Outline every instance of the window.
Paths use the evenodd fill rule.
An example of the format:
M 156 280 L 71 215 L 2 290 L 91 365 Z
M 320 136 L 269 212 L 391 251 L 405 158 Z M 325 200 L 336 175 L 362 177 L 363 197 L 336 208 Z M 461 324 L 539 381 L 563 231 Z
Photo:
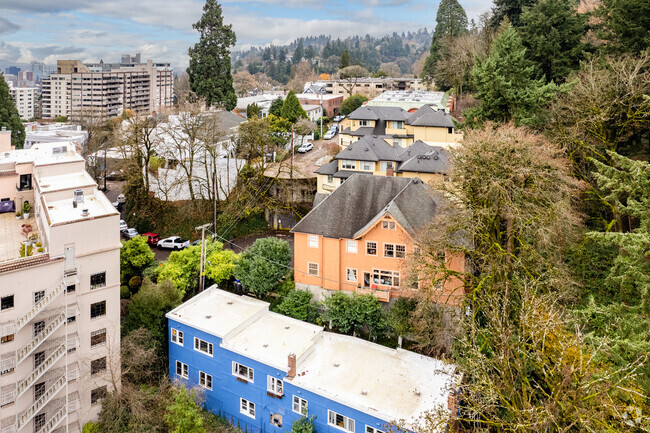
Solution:
M 373 256 L 377 255 L 377 242 L 371 241 L 367 241 L 366 243 L 366 247 L 367 255 L 373 255 Z
M 401 139 L 397 138 L 393 138 L 393 146 L 396 147 L 401 147 Z
M 341 160 L 341 169 L 349 169 L 353 170 L 356 169 L 356 161 L 350 160 Z
M 270 423 L 275 426 L 281 428 L 282 428 L 282 419 L 283 419 L 282 415 L 274 413 L 271 413 L 270 416 Z
M 395 257 L 400 258 L 405 258 L 406 250 L 406 246 L 404 245 L 395 245 Z
M 243 365 L 233 361 L 232 366 L 232 374 L 235 376 L 245 380 L 253 382 L 254 380 L 254 370 L 251 368 Z
M 364 272 L 363 286 L 366 287 L 370 287 L 371 275 L 372 274 L 368 272 Z
M 202 352 L 207 355 L 212 356 L 213 356 L 213 344 L 195 337 L 194 340 L 194 350 Z
M 34 416 L 34 431 L 37 432 L 43 429 L 45 425 L 46 419 L 46 415 L 47 414 L 44 413 Z
M 327 183 L 331 183 L 329 184 L 333 183 L 333 175 L 328 175 L 327 178 Z
M 67 322 L 68 324 L 72 323 L 76 321 L 76 316 L 71 316 L 67 318 Z
M 373 283 L 378 284 L 399 287 L 400 279 L 399 272 L 394 271 L 390 271 L 380 270 L 375 269 L 373 272 Z
M 72 284 L 74 285 L 68 285 L 66 288 L 66 293 L 76 292 L 76 285 Z
M 394 250 L 394 245 L 392 244 L 384 244 L 384 257 L 392 258 L 395 257 Z
M 365 120 L 360 120 L 359 122 L 359 126 L 368 126 L 370 125 L 369 121 Z
M 46 352 L 42 351 L 34 354 L 34 369 L 38 368 L 45 360 L 45 353 Z
M 370 426 L 366 425 L 366 433 L 386 433 L 383 431 Z
M 355 424 L 354 420 L 345 416 L 332 411 L 328 409 L 328 424 L 332 426 L 336 427 L 342 430 L 354 433 L 355 429 Z
M 241 413 L 252 418 L 255 418 L 255 405 L 254 403 L 249 401 L 242 398 L 240 398 L 240 413 Z
M 395 222 L 391 221 L 382 221 L 382 228 L 385 229 L 394 230 L 396 229 L 396 225 Z
M 32 188 L 32 175 L 30 174 L 21 174 L 20 177 L 20 181 L 19 179 L 20 184 L 19 188 L 21 191 L 26 190 L 31 190 Z
M 106 285 L 106 272 L 100 272 L 102 273 L 98 273 L 91 275 L 90 280 L 90 286 L 91 290 L 103 287 L 107 286 Z
M 13 341 L 14 341 L 14 334 L 11 334 L 1 337 L 0 342 L 2 344 L 7 343 Z
M 347 252 L 356 254 L 357 252 L 357 241 L 351 240 L 347 240 Z
M 91 391 L 91 404 L 93 405 L 98 403 L 105 399 L 107 394 L 107 386 L 102 386 Z
M 34 304 L 38 304 L 44 297 L 45 295 L 45 291 L 37 291 L 39 292 L 34 292 Z
M 319 267 L 318 263 L 313 263 L 309 262 L 308 265 L 308 271 L 309 275 L 318 276 L 319 274 Z
M 38 321 L 40 322 L 35 322 L 33 325 L 33 336 L 35 337 L 39 334 L 44 331 L 45 327 L 45 321 Z
M 309 247 L 312 248 L 318 248 L 318 240 L 319 240 L 317 235 L 309 235 Z
M 172 328 L 171 331 L 171 341 L 179 345 L 183 346 L 184 336 L 183 332 Z
M 100 302 L 91 304 L 90 309 L 90 315 L 91 319 L 99 317 L 106 315 L 106 301 L 102 301 Z
M 98 345 L 103 344 L 106 342 L 106 328 L 104 328 L 99 330 L 91 332 L 90 341 L 91 348 Z
M 35 402 L 42 397 L 45 392 L 45 382 L 41 382 L 34 385 L 34 400 Z
M 386 172 L 388 168 L 393 168 L 393 163 L 391 162 L 385 161 L 380 163 L 380 171 L 382 172 Z
M 14 295 L 11 295 L 3 297 L 0 300 L 0 310 L 4 310 L 13 308 L 14 306 Z
M 358 281 L 357 280 L 357 270 L 355 269 L 347 268 L 346 273 L 347 277 L 347 281 L 354 282 Z
M 106 371 L 106 357 L 104 357 L 91 361 L 91 375 L 97 374 Z
M 298 413 L 304 416 L 308 416 L 308 404 L 307 400 L 306 400 L 294 395 L 293 398 L 293 403 L 292 407 L 294 412 Z
M 199 382 L 200 386 L 205 388 L 209 390 L 212 390 L 212 376 L 200 370 L 199 375 Z
M 187 379 L 189 375 L 189 369 L 188 365 L 179 361 L 176 361 L 176 375 L 177 375 L 183 378 Z
M 281 396 L 283 395 L 283 381 L 272 376 L 268 375 L 267 378 L 267 390 L 268 392 L 276 395 Z
M 361 169 L 366 171 L 370 171 L 373 170 L 373 165 L 371 162 L 367 161 L 362 161 L 361 164 Z

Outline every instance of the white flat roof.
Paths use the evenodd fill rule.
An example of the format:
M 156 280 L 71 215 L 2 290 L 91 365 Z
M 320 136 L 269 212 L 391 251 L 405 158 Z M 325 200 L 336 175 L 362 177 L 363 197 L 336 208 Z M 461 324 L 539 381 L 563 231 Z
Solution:
M 324 332 L 321 327 L 272 312 L 268 312 L 233 337 L 223 341 L 222 346 L 227 349 L 285 371 L 288 369 L 288 355 L 293 352 L 298 359 L 311 348 L 315 341 Z
M 98 185 L 96 183 L 88 173 L 85 171 L 76 172 L 62 175 L 42 177 L 38 178 L 38 182 L 41 193 L 45 193 L 68 189 L 88 187 L 94 187 Z
M 168 313 L 166 317 L 223 339 L 228 334 L 261 313 L 268 311 L 268 303 L 250 298 L 241 296 L 220 290 L 214 286 L 191 299 Z
M 45 202 L 49 225 L 53 225 L 88 220 L 100 217 L 115 215 L 119 215 L 119 213 L 101 192 L 95 190 L 93 194 L 84 194 L 84 203 L 79 203 L 76 208 L 73 205 L 73 193 L 70 194 L 70 198 L 53 201 L 48 201 L 46 196 L 43 197 Z M 88 215 L 81 215 L 84 209 L 88 209 Z
M 292 380 L 293 384 L 389 422 L 403 421 L 406 427 L 417 431 L 416 425 L 423 421 L 421 417 L 428 411 L 433 411 L 439 408 L 447 411 L 448 397 L 456 384 L 454 377 L 455 367 L 442 361 L 404 350 L 388 348 L 356 338 L 327 332 L 307 359 L 298 365 L 296 377 Z

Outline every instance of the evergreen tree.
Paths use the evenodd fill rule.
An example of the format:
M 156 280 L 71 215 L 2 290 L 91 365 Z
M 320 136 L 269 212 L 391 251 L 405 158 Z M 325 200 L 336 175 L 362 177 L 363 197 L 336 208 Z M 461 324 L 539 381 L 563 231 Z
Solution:
M 480 105 L 465 112 L 465 117 L 471 122 L 491 121 L 506 122 L 513 120 L 518 124 L 536 124 L 540 119 L 540 114 L 543 106 L 551 101 L 560 88 L 553 83 L 546 84 L 543 78 L 535 80 L 535 66 L 525 57 L 526 51 L 517 32 L 508 20 L 504 20 L 495 39 L 492 44 L 489 56 L 483 60 L 477 59 L 472 71 L 477 91 L 476 96 L 481 101 Z
M 348 66 L 350 66 L 350 58 L 349 51 L 347 50 L 343 50 L 341 56 L 340 69 L 342 69 Z
M 548 81 L 562 82 L 574 70 L 578 69 L 580 60 L 583 56 L 587 45 L 581 41 L 586 32 L 586 14 L 577 14 L 572 0 L 540 0 L 530 8 L 525 8 L 521 16 L 522 25 L 520 29 L 523 43 L 527 50 L 527 57 L 536 64 Z
M 300 39 L 295 50 L 294 51 L 292 59 L 292 63 L 295 64 L 299 63 L 302 60 L 304 56 L 305 52 L 302 39 Z
M 535 3 L 535 0 L 494 0 L 495 6 L 492 11 L 491 23 L 493 28 L 498 28 L 503 20 L 507 17 L 514 27 L 518 27 L 522 24 L 520 18 L 524 7 L 531 6 Z
M 18 149 L 22 149 L 25 141 L 25 130 L 20 118 L 18 111 L 13 101 L 3 74 L 0 74 L 0 127 L 5 127 L 9 130 L 11 130 L 11 144 L 15 146 Z
M 426 60 L 421 76 L 424 79 L 430 81 L 434 74 L 436 62 L 440 59 L 439 49 L 443 38 L 448 37 L 455 37 L 467 32 L 468 22 L 466 12 L 457 0 L 441 0 L 436 17 L 436 26 L 432 38 L 430 53 Z
M 650 48 L 650 2 L 646 0 L 602 0 L 603 5 L 597 10 L 598 15 L 602 18 L 601 36 L 609 41 L 608 50 L 617 53 L 627 52 L 632 53 L 638 53 Z
M 283 103 L 281 111 L 281 117 L 286 119 L 293 123 L 295 123 L 300 117 L 307 118 L 305 110 L 301 107 L 300 103 L 292 89 L 287 95 Z
M 304 58 L 309 61 L 313 60 L 317 55 L 318 54 L 316 50 L 313 45 L 309 45 L 305 50 Z
M 189 49 L 189 66 L 187 70 L 189 77 L 191 90 L 199 96 L 204 98 L 209 105 L 220 105 L 229 110 L 235 109 L 237 99 L 233 84 L 231 71 L 230 48 L 236 44 L 236 36 L 232 29 L 232 25 L 224 25 L 221 5 L 215 0 L 206 0 L 201 19 L 192 26 L 200 33 L 199 42 Z
M 282 114 L 283 98 L 279 97 L 272 101 L 272 102 L 269 109 L 269 114 L 271 114 L 275 116 L 280 117 L 282 116 Z

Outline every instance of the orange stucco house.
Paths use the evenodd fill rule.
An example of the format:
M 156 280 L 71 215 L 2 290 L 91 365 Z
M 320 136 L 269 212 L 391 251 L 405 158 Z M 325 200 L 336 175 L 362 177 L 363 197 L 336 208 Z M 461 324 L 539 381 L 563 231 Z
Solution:
M 315 206 L 292 230 L 294 237 L 294 264 L 296 289 L 312 291 L 319 299 L 329 293 L 340 290 L 361 293 L 370 293 L 387 302 L 394 298 L 413 296 L 418 288 L 426 285 L 427 281 L 408 277 L 408 257 L 416 250 L 415 238 L 418 231 L 426 228 L 437 212 L 439 205 L 430 188 L 418 178 L 382 177 L 355 173 L 337 189 Z M 457 280 L 446 281 L 441 291 L 448 295 L 439 298 L 451 304 L 459 304 L 461 297 L 461 282 Z M 459 271 L 464 270 L 464 257 L 449 255 L 446 259 L 449 268 Z

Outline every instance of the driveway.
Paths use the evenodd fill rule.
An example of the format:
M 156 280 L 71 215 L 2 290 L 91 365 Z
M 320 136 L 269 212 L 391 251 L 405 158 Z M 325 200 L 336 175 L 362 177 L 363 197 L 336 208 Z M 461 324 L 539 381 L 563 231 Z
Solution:
M 291 168 L 291 157 L 279 163 L 270 163 L 264 175 L 271 177 L 277 177 L 283 179 L 296 178 L 316 178 L 314 171 L 324 164 L 330 161 L 333 155 L 329 151 L 338 153 L 338 135 L 329 140 L 318 140 L 313 142 L 314 146 L 313 150 L 303 154 L 299 153 L 294 153 L 293 162 L 293 174 Z

